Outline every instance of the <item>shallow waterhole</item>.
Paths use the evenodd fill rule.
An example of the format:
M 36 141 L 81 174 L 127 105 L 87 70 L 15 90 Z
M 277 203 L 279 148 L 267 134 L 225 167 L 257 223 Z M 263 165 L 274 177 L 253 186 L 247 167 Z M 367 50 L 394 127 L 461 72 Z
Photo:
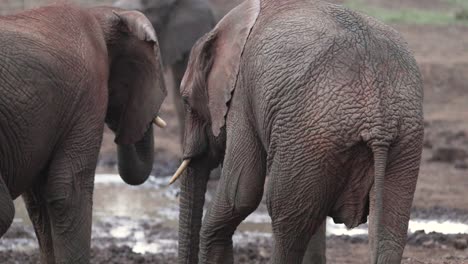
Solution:
M 131 247 L 135 253 L 153 253 L 176 254 L 177 247 L 178 199 L 177 195 L 178 189 L 177 185 L 171 186 L 166 185 L 170 177 L 157 178 L 152 176 L 144 185 L 135 187 L 124 184 L 118 175 L 110 174 L 96 174 L 93 210 L 93 246 L 104 247 L 110 244 L 125 245 Z M 234 236 L 234 244 L 254 242 L 258 239 L 271 237 L 270 217 L 265 210 L 258 210 L 245 219 Z M 0 249 L 29 250 L 37 248 L 37 243 L 22 199 L 17 199 L 15 203 L 16 213 L 13 225 L 23 227 L 30 233 L 27 238 L 21 237 L 4 238 L 0 239 Z M 468 224 L 452 221 L 433 219 L 411 219 L 409 226 L 409 233 L 424 229 L 425 233 L 434 232 L 449 234 L 468 233 Z M 345 235 L 354 236 L 367 234 L 367 225 L 363 225 L 349 231 L 343 224 L 334 224 L 331 218 L 327 218 L 327 235 Z

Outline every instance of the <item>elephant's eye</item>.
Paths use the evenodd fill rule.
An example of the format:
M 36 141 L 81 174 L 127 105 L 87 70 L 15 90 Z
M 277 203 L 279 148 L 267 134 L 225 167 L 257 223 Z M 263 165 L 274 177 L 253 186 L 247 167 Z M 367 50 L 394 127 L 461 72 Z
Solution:
M 186 105 L 189 105 L 189 101 L 188 97 L 184 96 L 182 96 L 183 103 Z
M 190 113 L 191 111 L 191 106 L 190 106 L 188 97 L 183 96 L 182 98 L 184 109 L 185 107 L 185 112 Z

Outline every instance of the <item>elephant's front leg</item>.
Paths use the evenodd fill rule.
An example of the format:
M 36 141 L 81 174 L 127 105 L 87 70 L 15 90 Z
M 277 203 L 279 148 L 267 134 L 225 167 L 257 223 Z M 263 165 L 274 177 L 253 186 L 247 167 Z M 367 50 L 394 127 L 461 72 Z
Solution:
M 227 146 L 225 159 L 221 179 L 218 185 L 216 196 L 202 224 L 200 249 L 201 263 L 233 263 L 233 253 L 232 236 L 238 225 L 251 213 L 257 208 L 262 198 L 265 178 L 265 173 L 266 155 L 259 140 L 254 131 L 248 124 L 244 124 L 248 119 L 243 119 L 233 123 L 232 131 L 227 133 Z
M 92 199 L 94 183 L 94 176 L 102 132 L 99 134 L 95 133 L 89 134 L 85 133 L 86 130 L 79 129 L 75 129 L 57 150 L 50 166 L 44 193 L 51 224 L 54 254 L 56 263 L 90 263 L 90 247 L 92 215 Z
M 45 200 L 43 196 L 43 191 L 44 187 L 42 184 L 34 187 L 22 195 L 24 201 L 30 218 L 34 228 L 39 245 L 41 256 L 41 263 L 55 263 L 55 258 L 53 250 L 52 236 L 51 229 L 49 214 L 47 211 L 47 205 Z

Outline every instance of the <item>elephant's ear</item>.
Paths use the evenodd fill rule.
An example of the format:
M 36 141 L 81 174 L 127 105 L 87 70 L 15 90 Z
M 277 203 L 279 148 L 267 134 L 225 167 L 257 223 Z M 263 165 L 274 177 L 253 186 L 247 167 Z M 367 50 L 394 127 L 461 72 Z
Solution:
M 217 137 L 225 123 L 225 119 L 228 109 L 228 104 L 230 100 L 236 84 L 239 71 L 240 62 L 247 40 L 259 14 L 260 10 L 260 4 L 259 0 L 247 0 L 232 10 L 218 23 L 214 29 L 197 42 L 192 51 L 186 73 L 182 81 L 181 87 L 182 93 L 189 87 L 195 90 L 202 86 L 206 87 L 206 91 L 191 91 L 198 96 L 201 94 L 206 94 L 208 99 L 208 109 L 211 120 L 212 132 Z
M 142 13 L 135 11 L 122 11 L 113 13 L 121 20 L 120 27 L 126 34 L 113 45 L 118 46 L 118 55 L 113 59 L 110 71 L 109 84 L 110 91 L 109 98 L 108 114 L 118 116 L 109 118 L 118 120 L 113 128 L 116 134 L 115 142 L 119 144 L 132 144 L 141 140 L 159 111 L 161 105 L 167 94 L 164 82 L 161 60 L 156 34 L 150 22 Z

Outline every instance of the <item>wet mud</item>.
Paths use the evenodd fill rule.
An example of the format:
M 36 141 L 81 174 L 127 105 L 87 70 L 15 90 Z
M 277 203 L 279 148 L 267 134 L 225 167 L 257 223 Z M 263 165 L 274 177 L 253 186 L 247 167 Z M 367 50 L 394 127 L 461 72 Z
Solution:
M 431 233 L 427 234 L 423 231 L 418 231 L 408 236 L 408 242 L 403 263 L 468 263 L 468 255 L 466 251 L 468 240 L 468 234 L 456 235 L 446 235 L 438 233 Z M 176 245 L 171 243 L 167 249 L 161 249 L 162 253 L 139 252 L 120 239 L 102 236 L 104 237 L 93 238 L 91 256 L 91 263 L 124 263 L 177 263 L 176 250 Z M 244 242 L 239 241 L 245 238 L 240 236 L 235 240 L 234 249 L 235 263 L 271 263 L 272 241 L 271 237 L 244 234 L 248 239 Z M 327 241 L 327 255 L 330 263 L 346 263 L 344 262 L 334 262 L 340 258 L 343 247 L 358 249 L 363 257 L 367 258 L 367 236 L 328 236 Z M 21 250 L 15 249 L 1 249 L 0 254 L 0 263 L 18 263 L 25 264 L 39 263 L 38 249 Z M 161 224 L 148 223 L 141 223 L 146 231 L 145 236 L 148 241 L 159 242 L 163 245 L 165 241 L 175 241 L 177 237 L 176 230 L 166 229 Z M 442 262 L 417 262 L 417 259 L 409 257 L 414 248 L 429 252 L 436 250 L 449 252 L 443 255 Z M 34 237 L 33 230 L 27 230 L 18 225 L 14 225 L 8 233 L 8 239 L 21 239 L 25 237 Z M 361 263 L 351 259 L 349 263 Z M 110 226 L 100 228 L 113 228 Z

